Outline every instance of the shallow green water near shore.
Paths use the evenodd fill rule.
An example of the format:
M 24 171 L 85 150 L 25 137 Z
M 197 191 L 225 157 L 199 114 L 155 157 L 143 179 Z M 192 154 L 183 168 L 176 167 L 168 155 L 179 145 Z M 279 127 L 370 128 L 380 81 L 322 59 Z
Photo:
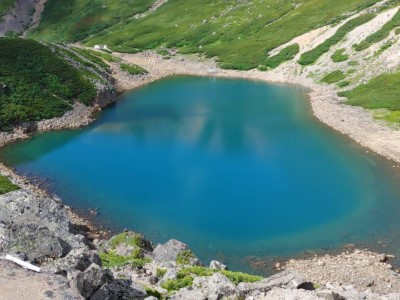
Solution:
M 157 82 L 122 96 L 118 103 L 101 113 L 97 121 L 83 130 L 44 133 L 1 150 L 0 159 L 29 177 L 49 178 L 49 187 L 69 205 L 79 209 L 95 208 L 99 213 L 98 220 L 117 230 L 127 228 L 141 232 L 156 243 L 174 238 L 184 241 L 206 262 L 212 258 L 224 261 L 232 268 L 247 270 L 249 266 L 255 267 L 255 257 L 271 258 L 276 255 L 294 255 L 308 249 L 314 250 L 338 247 L 346 243 L 359 243 L 400 232 L 400 191 L 398 174 L 389 162 L 366 152 L 349 139 L 324 126 L 313 116 L 304 90 L 297 87 L 270 85 L 259 82 L 205 78 L 173 78 Z

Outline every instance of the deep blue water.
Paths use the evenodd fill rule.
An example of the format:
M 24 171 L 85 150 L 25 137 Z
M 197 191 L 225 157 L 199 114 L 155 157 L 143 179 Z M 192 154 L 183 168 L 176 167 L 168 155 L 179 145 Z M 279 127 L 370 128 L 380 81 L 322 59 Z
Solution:
M 397 218 L 400 212 L 400 192 L 398 177 L 388 162 L 374 155 L 368 154 L 349 139 L 340 135 L 323 125 L 313 117 L 305 92 L 302 88 L 266 84 L 252 81 L 202 78 L 173 78 L 156 82 L 124 95 L 117 104 L 101 113 L 97 121 L 83 130 L 44 133 L 6 148 L 0 152 L 1 159 L 24 174 L 50 179 L 52 190 L 74 208 L 95 208 L 100 212 L 99 219 L 117 229 L 129 228 L 143 233 L 154 242 L 163 242 L 173 237 L 186 242 L 205 262 L 215 256 L 234 268 L 245 269 L 245 263 L 249 256 L 270 257 L 274 255 L 293 255 L 307 249 L 333 248 L 348 242 L 361 242 L 400 229 Z

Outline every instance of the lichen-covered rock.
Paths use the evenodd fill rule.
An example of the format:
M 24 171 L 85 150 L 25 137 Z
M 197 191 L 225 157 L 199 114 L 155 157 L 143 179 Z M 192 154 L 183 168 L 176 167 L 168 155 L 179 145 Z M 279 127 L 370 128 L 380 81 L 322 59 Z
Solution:
M 295 289 L 313 289 L 313 284 L 303 276 L 298 273 L 293 271 L 287 270 L 272 276 L 256 282 L 252 283 L 247 283 L 243 282 L 238 284 L 238 288 L 242 293 L 248 293 L 255 290 L 262 291 L 268 291 L 275 287 L 283 287 Z
M 110 270 L 104 270 L 99 267 L 93 263 L 85 272 L 79 272 L 76 278 L 76 285 L 81 295 L 86 298 L 90 297 L 99 289 L 105 284 L 113 282 L 114 278 Z
M 144 299 L 147 295 L 143 287 L 128 280 L 115 279 L 111 271 L 107 269 L 103 269 L 93 263 L 85 272 L 78 272 L 75 286 L 84 298 L 94 300 L 123 300 Z
M 172 295 L 171 294 L 170 300 L 195 300 L 193 299 L 200 300 L 207 300 L 207 296 L 204 294 L 199 290 L 194 290 L 190 288 L 186 288 L 182 289 Z
M 167 243 L 163 244 L 158 244 L 156 248 L 154 249 L 153 254 L 154 260 L 159 263 L 174 262 L 181 265 L 203 265 L 202 263 L 193 253 L 188 247 L 187 245 L 177 240 L 171 239 Z
M 199 287 L 204 295 L 206 295 L 206 298 L 212 300 L 217 300 L 226 297 L 224 298 L 230 297 L 239 296 L 239 291 L 237 288 L 227 277 L 220 273 L 216 273 L 211 276 L 207 277 L 198 277 L 194 279 L 193 283 L 193 287 Z
M 76 235 L 69 232 L 69 219 L 65 207 L 58 201 L 52 198 L 46 197 L 39 197 L 27 190 L 19 190 L 0 196 L 0 252 L 7 253 L 21 253 L 26 255 L 30 261 L 35 262 L 44 260 L 48 258 L 59 258 L 67 255 L 72 248 L 84 247 L 82 236 Z
M 63 274 L 75 271 L 84 271 L 93 263 L 100 266 L 103 265 L 100 258 L 96 251 L 92 250 L 88 250 L 87 248 L 79 248 L 77 249 L 73 249 L 64 257 L 54 261 L 49 262 L 45 262 L 41 267 L 45 269 L 54 273 Z
M 121 280 L 117 279 L 112 282 L 104 285 L 97 290 L 90 298 L 90 300 L 128 300 L 143 299 L 147 296 L 145 291 L 141 288 L 142 289 L 137 289 L 133 288 L 130 282 L 126 280 Z
M 158 244 L 156 247 L 153 252 L 154 260 L 161 263 L 162 262 L 176 261 L 176 259 L 178 255 L 181 251 L 188 250 L 188 246 L 185 244 L 179 241 L 172 239 L 170 240 L 164 244 Z

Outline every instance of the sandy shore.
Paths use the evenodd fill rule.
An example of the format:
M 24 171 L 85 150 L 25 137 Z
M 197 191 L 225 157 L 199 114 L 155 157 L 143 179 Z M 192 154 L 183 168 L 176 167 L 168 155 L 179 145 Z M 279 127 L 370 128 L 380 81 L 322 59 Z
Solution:
M 196 55 L 190 56 L 182 56 L 178 55 L 166 60 L 161 56 L 152 52 L 145 52 L 136 54 L 116 54 L 125 61 L 139 65 L 148 70 L 149 74 L 145 76 L 133 76 L 120 71 L 116 65 L 113 66 L 113 72 L 117 82 L 117 89 L 121 92 L 134 89 L 159 79 L 176 75 L 206 76 L 211 77 L 238 78 L 263 81 L 271 83 L 279 83 L 300 85 L 309 89 L 309 95 L 314 115 L 325 124 L 350 137 L 363 146 L 395 162 L 400 163 L 400 130 L 388 126 L 382 122 L 374 119 L 372 112 L 360 107 L 355 107 L 344 104 L 333 87 L 315 83 L 312 79 L 306 77 L 306 74 L 300 75 L 293 75 L 297 72 L 288 68 L 279 68 L 273 71 L 263 72 L 256 70 L 246 71 L 226 70 L 218 68 L 216 63 L 210 59 L 203 59 Z

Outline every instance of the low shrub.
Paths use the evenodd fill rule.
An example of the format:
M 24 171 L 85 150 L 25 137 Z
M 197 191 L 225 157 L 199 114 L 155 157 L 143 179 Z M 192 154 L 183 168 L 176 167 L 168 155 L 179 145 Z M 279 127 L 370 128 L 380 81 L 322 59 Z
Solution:
M 287 61 L 294 59 L 295 55 L 299 53 L 300 49 L 299 45 L 298 44 L 294 44 L 286 47 L 282 49 L 279 53 L 274 56 L 266 58 L 263 63 L 267 69 L 272 69 L 277 67 L 284 62 Z
M 121 64 L 120 66 L 121 70 L 122 70 L 132 75 L 143 75 L 148 73 L 148 71 L 141 67 L 136 65 L 130 64 Z
M 321 80 L 322 82 L 330 84 L 335 83 L 342 80 L 346 78 L 346 76 L 342 71 L 338 70 L 336 71 L 334 71 L 324 76 Z
M 190 264 L 191 259 L 195 257 L 192 251 L 190 250 L 183 250 L 177 255 L 176 259 L 176 263 L 179 265 L 186 265 Z
M 325 53 L 329 51 L 332 46 L 336 44 L 344 38 L 346 34 L 365 23 L 373 19 L 376 15 L 371 13 L 367 13 L 353 19 L 347 22 L 338 29 L 334 35 L 313 49 L 302 54 L 298 64 L 305 65 L 310 65 L 314 63 Z
M 0 195 L 4 194 L 20 189 L 17 185 L 13 184 L 7 177 L 0 175 Z
M 339 49 L 333 53 L 331 57 L 332 61 L 337 63 L 342 62 L 348 60 L 349 56 L 343 52 L 345 52 L 345 49 Z
M 161 284 L 161 287 L 169 291 L 175 291 L 185 287 L 192 286 L 193 282 L 193 277 L 189 275 L 188 275 L 181 277 L 179 276 L 175 279 L 168 279 Z

